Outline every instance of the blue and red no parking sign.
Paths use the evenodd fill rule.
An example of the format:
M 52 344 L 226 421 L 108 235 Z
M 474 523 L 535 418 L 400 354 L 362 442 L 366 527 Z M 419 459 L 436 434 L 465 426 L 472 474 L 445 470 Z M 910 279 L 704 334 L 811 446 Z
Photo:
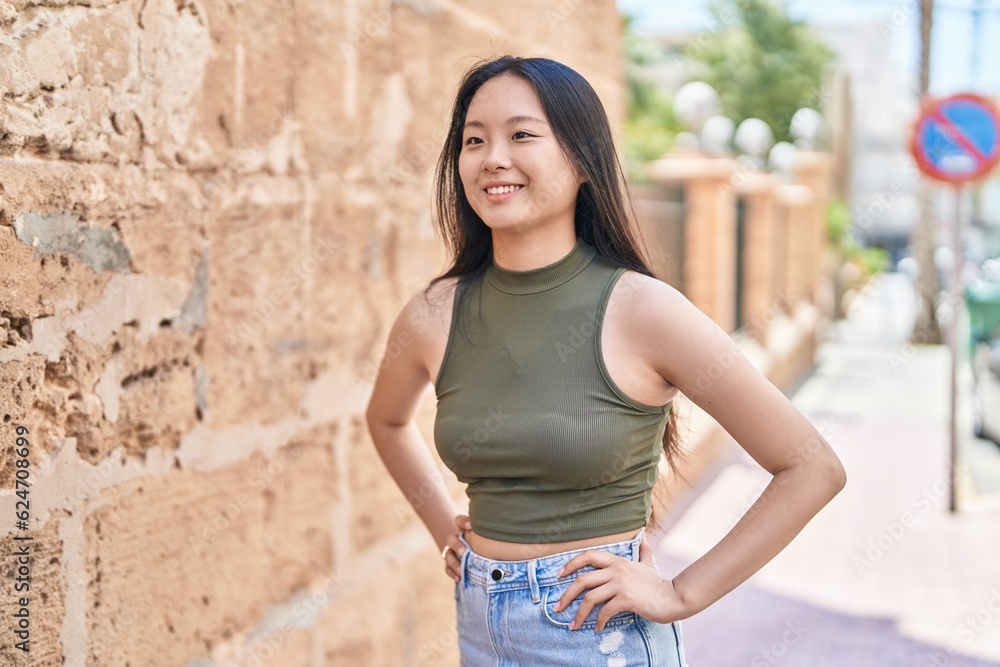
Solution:
M 988 173 L 1000 159 L 1000 117 L 989 99 L 970 93 L 963 93 L 926 102 L 916 124 L 911 147 L 912 152 L 922 171 L 933 178 L 955 184 L 959 184 L 976 180 Z

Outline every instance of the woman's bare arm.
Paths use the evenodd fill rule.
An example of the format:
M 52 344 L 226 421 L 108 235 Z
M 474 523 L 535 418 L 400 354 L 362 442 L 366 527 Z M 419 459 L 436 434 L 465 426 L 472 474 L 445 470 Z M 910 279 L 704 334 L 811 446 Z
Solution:
M 439 313 L 441 309 L 427 303 L 422 292 L 418 292 L 402 309 L 392 328 L 366 411 L 366 419 L 371 436 L 380 457 L 393 478 L 431 534 L 439 549 L 446 543 L 448 534 L 456 531 L 455 517 L 458 513 L 426 441 L 413 419 L 424 391 L 431 382 L 425 360 L 427 351 L 432 348 L 434 336 L 448 335 Z M 441 300 L 441 296 L 431 296 L 434 302 Z
M 708 413 L 773 477 L 759 498 L 719 543 L 675 577 L 673 583 L 690 616 L 700 612 L 737 587 L 784 549 L 814 516 L 846 485 L 846 472 L 838 457 L 814 426 L 797 409 L 792 403 L 745 358 L 729 335 L 671 286 L 645 276 L 637 276 L 638 288 L 632 292 L 633 306 L 628 308 L 629 329 L 642 352 L 666 381 L 678 387 L 690 400 Z

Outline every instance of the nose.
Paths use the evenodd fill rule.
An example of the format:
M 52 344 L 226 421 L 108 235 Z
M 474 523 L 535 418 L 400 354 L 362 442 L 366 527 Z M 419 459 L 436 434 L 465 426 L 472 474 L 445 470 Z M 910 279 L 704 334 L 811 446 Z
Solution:
M 498 142 L 493 144 L 487 153 L 483 166 L 486 171 L 494 171 L 499 168 L 508 168 L 510 165 L 509 155 L 506 147 L 503 142 Z

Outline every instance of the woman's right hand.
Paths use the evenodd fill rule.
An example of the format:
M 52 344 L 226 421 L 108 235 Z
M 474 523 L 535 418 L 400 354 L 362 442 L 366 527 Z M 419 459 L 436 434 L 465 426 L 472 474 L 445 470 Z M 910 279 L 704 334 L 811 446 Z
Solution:
M 461 562 L 461 558 L 467 548 L 465 546 L 458 537 L 460 530 L 471 530 L 471 519 L 466 515 L 455 515 L 455 521 L 456 525 L 459 530 L 448 534 L 446 544 L 451 547 L 445 554 L 446 573 L 456 582 L 460 581 Z M 442 550 L 446 545 L 441 545 Z

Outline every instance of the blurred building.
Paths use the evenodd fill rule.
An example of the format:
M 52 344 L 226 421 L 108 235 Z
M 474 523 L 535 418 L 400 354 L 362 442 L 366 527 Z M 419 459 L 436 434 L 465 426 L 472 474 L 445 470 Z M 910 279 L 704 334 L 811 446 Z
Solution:
M 911 231 L 920 218 L 915 188 L 921 177 L 909 149 L 910 137 L 917 113 L 915 77 L 900 71 L 891 59 L 890 42 L 892 25 L 884 21 L 855 24 L 814 26 L 815 33 L 837 54 L 838 67 L 850 79 L 853 114 L 853 149 L 850 204 L 858 240 L 868 245 L 880 245 L 889 249 L 897 260 L 904 251 Z

